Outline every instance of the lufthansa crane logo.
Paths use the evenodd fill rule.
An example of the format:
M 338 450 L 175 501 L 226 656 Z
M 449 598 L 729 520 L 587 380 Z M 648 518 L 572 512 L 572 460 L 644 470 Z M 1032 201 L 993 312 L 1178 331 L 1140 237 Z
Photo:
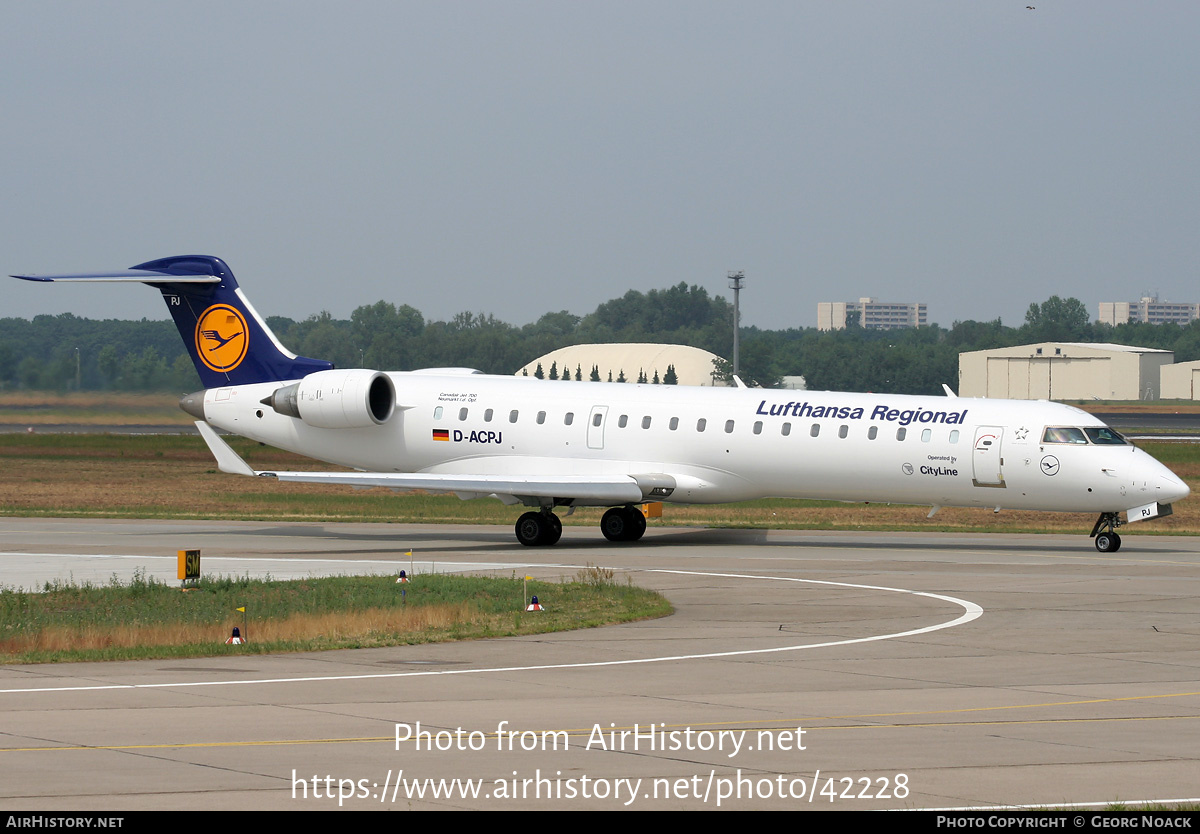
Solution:
M 200 316 L 196 324 L 195 343 L 197 354 L 206 366 L 216 372 L 226 372 L 234 370 L 244 359 L 248 348 L 247 324 L 243 314 L 235 308 L 226 304 L 217 304 L 206 309 Z

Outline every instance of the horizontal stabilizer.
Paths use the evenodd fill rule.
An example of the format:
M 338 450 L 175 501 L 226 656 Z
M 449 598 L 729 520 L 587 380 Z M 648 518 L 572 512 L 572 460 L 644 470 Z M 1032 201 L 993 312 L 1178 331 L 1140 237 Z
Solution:
M 158 283 L 180 283 L 191 284 L 218 283 L 222 280 L 219 276 L 207 275 L 180 274 L 157 271 L 131 269 L 118 271 L 53 275 L 14 275 L 10 277 L 39 282 L 129 282 L 153 284 Z
M 297 356 L 283 346 L 240 289 L 232 271 L 221 258 L 205 255 L 183 255 L 162 258 L 137 264 L 127 269 L 64 274 L 21 274 L 12 277 L 35 282 L 60 282 L 141 283 L 152 287 L 161 293 L 201 381 L 206 389 L 238 385 L 299 380 L 311 374 L 334 368 L 331 362 Z
M 153 284 L 208 284 L 219 283 L 229 275 L 228 267 L 218 258 L 192 255 L 161 259 L 140 264 L 131 268 L 96 272 L 38 275 L 13 275 L 12 277 L 33 281 L 46 282 L 135 282 Z

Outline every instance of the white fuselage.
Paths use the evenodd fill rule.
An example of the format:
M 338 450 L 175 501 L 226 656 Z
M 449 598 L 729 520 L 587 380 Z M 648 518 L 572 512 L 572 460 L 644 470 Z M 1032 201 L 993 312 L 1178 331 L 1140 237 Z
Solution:
M 1134 445 L 1044 443 L 1046 427 L 1100 427 L 1101 421 L 1076 408 L 1050 402 L 556 381 L 457 373 L 388 373 L 396 389 L 396 411 L 386 423 L 368 428 L 319 429 L 260 403 L 284 382 L 209 389 L 204 396 L 204 418 L 215 427 L 300 454 L 368 472 L 398 472 L 452 475 L 671 475 L 676 485 L 667 502 L 717 503 L 771 496 L 798 498 L 1084 512 L 1120 512 L 1158 501 L 1166 505 L 1187 495 L 1188 488 L 1160 463 Z

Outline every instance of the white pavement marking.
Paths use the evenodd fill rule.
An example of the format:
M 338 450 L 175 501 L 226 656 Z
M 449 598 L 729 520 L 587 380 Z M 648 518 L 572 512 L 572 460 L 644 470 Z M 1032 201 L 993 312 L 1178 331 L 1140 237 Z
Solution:
M 316 676 L 239 680 L 175 682 L 147 684 L 117 684 L 82 686 L 0 689 L 0 694 L 84 691 L 98 691 L 219 686 L 383 679 L 500 673 L 605 667 L 778 653 L 872 642 L 921 635 L 969 623 L 983 615 L 983 609 L 975 603 L 946 595 L 890 587 L 797 578 L 674 570 L 656 569 L 645 572 L 762 581 L 781 581 L 862 590 L 881 591 L 929 598 L 961 606 L 963 613 L 952 620 L 906 631 L 850 639 L 767 648 L 617 660 L 469 669 L 415 671 L 350 675 Z

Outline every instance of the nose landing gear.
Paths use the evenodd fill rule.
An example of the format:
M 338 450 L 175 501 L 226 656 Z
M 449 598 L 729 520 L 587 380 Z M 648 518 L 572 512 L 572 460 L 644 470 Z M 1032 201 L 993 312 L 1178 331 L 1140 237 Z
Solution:
M 1119 550 L 1121 546 L 1121 537 L 1116 533 L 1116 529 L 1123 524 L 1118 513 L 1107 512 L 1100 515 L 1090 534 L 1095 540 L 1095 548 L 1102 553 L 1113 553 Z

